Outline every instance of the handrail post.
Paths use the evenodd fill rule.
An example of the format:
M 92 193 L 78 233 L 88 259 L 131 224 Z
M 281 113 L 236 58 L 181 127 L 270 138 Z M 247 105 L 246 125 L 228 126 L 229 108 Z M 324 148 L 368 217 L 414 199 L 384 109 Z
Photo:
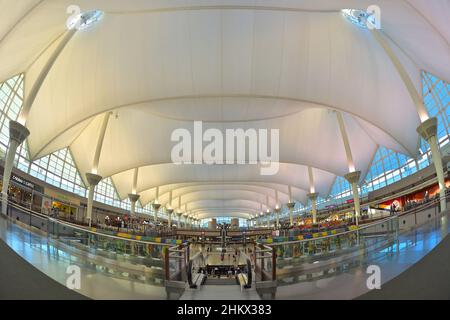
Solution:
M 253 260 L 254 258 L 255 273 L 256 273 L 257 264 L 256 253 L 257 248 L 257 244 L 255 241 L 254 245 Z M 256 279 L 256 276 L 255 277 Z
M 170 281 L 170 271 L 169 258 L 169 254 L 170 252 L 168 247 L 164 247 L 163 249 L 164 251 L 165 269 L 165 277 L 166 281 Z
M 275 248 L 276 247 L 272 247 L 272 281 L 275 281 L 276 279 L 276 260 L 277 256 Z
M 190 260 L 190 251 L 189 244 L 187 244 L 186 249 L 186 262 L 187 264 Z

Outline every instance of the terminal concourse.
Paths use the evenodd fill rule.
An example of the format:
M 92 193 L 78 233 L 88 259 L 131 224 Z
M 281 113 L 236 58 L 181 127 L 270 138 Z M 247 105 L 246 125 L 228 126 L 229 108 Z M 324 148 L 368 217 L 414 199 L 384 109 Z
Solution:
M 0 2 L 0 271 L 0 299 L 188 300 L 257 300 L 450 299 L 448 247 L 450 184 L 450 0 L 260 0 L 188 0 L 4 0 Z

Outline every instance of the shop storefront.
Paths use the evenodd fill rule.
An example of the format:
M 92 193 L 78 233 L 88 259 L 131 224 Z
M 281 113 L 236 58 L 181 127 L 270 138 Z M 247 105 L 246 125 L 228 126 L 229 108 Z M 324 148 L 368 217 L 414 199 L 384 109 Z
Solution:
M 42 201 L 42 194 L 44 190 L 42 187 L 15 174 L 12 174 L 8 191 L 8 196 L 10 201 L 28 209 L 39 212 L 41 207 Z M 0 188 L 2 188 L 2 179 L 0 179 Z
M 404 199 L 402 196 L 401 198 L 397 198 L 386 201 L 378 205 L 378 209 L 390 211 L 392 208 L 396 211 L 400 211 L 403 209 L 404 205 Z M 370 210 L 371 213 L 374 210 Z
M 70 221 L 77 221 L 79 217 L 78 216 L 78 212 L 80 205 L 80 200 L 75 197 L 67 195 L 50 188 L 45 188 L 44 191 L 45 195 L 42 202 L 42 206 L 41 211 L 42 213 Z

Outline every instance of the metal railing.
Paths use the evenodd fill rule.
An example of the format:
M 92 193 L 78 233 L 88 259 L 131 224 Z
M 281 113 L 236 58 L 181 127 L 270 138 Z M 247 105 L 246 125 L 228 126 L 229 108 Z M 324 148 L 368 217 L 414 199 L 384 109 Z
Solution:
M 246 282 L 243 286 L 244 289 L 249 289 L 252 287 L 253 279 L 253 267 L 251 259 L 247 254 L 247 253 L 240 250 L 240 256 L 241 254 L 245 261 L 245 266 L 244 271 L 246 274 Z
M 165 275 L 164 252 L 173 244 L 154 242 L 136 239 L 129 239 L 113 235 L 98 233 L 95 228 L 90 229 L 71 223 L 59 220 L 37 212 L 22 207 L 15 203 L 8 201 L 7 219 L 23 228 L 46 237 L 46 241 L 56 248 L 61 249 L 82 261 L 94 264 L 109 275 L 122 278 L 124 273 L 134 280 L 164 286 Z
M 255 247 L 255 283 L 256 289 L 259 295 L 264 298 L 264 297 L 268 296 L 269 299 L 273 299 L 275 296 L 277 284 L 277 261 L 276 252 L 273 247 L 261 244 L 257 244 Z
M 261 295 L 269 294 L 273 297 L 277 285 L 292 283 L 287 280 L 293 277 L 299 281 L 308 280 L 317 273 L 324 277 L 324 270 L 338 271 L 360 264 L 364 256 L 390 247 L 397 242 L 402 231 L 407 230 L 399 221 L 411 220 L 411 226 L 416 227 L 421 224 L 423 212 L 435 217 L 439 216 L 439 198 L 435 198 L 426 203 L 402 213 L 347 231 L 329 235 L 320 235 L 311 239 L 302 239 L 291 241 L 276 242 L 269 244 L 256 244 L 254 253 L 255 277 L 256 288 Z M 56 247 L 61 248 L 73 255 L 93 262 L 109 271 L 116 271 L 113 276 L 120 276 L 124 271 L 136 279 L 144 281 L 152 281 L 156 284 L 165 285 L 170 299 L 175 291 L 178 297 L 184 291 L 188 273 L 186 268 L 194 266 L 189 261 L 196 261 L 197 255 L 190 259 L 189 245 L 185 243 L 176 245 L 131 239 L 101 233 L 71 223 L 62 221 L 30 210 L 8 201 L 8 220 L 46 235 L 51 243 Z
M 274 240 L 265 246 L 272 248 L 276 257 L 276 277 L 280 285 L 294 282 L 310 280 L 314 277 L 323 277 L 330 273 L 343 271 L 351 267 L 360 265 L 366 256 L 391 248 L 393 244 L 398 244 L 399 235 L 428 221 L 440 216 L 440 198 L 435 198 L 413 209 L 367 224 L 358 227 L 354 226 L 349 230 L 333 234 L 314 233 L 312 238 L 287 241 L 278 241 Z
M 194 280 L 193 279 L 193 272 L 198 271 L 196 272 L 204 271 L 201 273 L 206 272 L 206 267 L 205 258 L 202 251 L 198 251 L 189 261 L 187 267 L 187 277 L 188 283 L 190 288 L 197 288 L 197 286 Z

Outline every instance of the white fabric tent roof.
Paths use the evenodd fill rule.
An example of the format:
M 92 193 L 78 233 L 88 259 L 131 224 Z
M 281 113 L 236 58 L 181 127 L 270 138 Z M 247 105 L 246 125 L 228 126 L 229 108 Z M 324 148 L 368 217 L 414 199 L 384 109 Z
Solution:
M 367 1 L 363 0 L 207 1 L 81 0 L 76 3 L 85 11 L 97 9 L 105 12 L 103 20 L 96 25 L 75 35 L 55 62 L 37 96 L 26 123 L 31 132 L 28 142 L 31 157 L 35 159 L 69 146 L 82 176 L 91 170 L 99 131 L 104 112 L 114 111 L 105 135 L 98 171 L 104 177 L 111 176 L 121 197 L 126 198 L 131 191 L 134 168 L 139 167 L 138 188 L 143 205 L 155 199 L 155 187 L 160 186 L 161 203 L 169 189 L 184 193 L 188 205 L 202 213 L 215 212 L 215 202 L 220 212 L 252 212 L 267 194 L 273 199 L 274 188 L 280 191 L 279 201 L 286 203 L 287 185 L 293 186 L 295 199 L 305 203 L 309 185 L 307 166 L 313 167 L 315 189 L 322 196 L 327 196 L 336 175 L 344 175 L 348 170 L 345 152 L 334 110 L 342 111 L 356 168 L 365 176 L 379 144 L 410 156 L 416 156 L 418 136 L 415 129 L 420 123 L 416 109 L 400 77 L 385 53 L 369 32 L 350 23 L 339 11 L 344 8 L 363 9 L 374 3 L 381 8 L 383 35 L 391 45 L 417 88 L 421 92 L 420 71 L 425 70 L 450 82 L 450 2 L 446 0 Z M 73 0 L 0 0 L 0 82 L 22 72 L 26 75 L 26 95 L 66 30 L 67 8 Z M 204 120 L 204 128 L 280 128 L 280 172 L 274 176 L 260 176 L 258 167 L 253 165 L 206 165 L 176 166 L 172 164 L 170 135 L 175 128 L 192 128 L 194 120 Z M 210 193 L 195 189 L 209 184 L 216 186 Z M 225 186 L 233 185 L 234 190 L 241 190 L 241 200 Z M 207 199 L 215 192 L 222 193 L 224 198 Z

